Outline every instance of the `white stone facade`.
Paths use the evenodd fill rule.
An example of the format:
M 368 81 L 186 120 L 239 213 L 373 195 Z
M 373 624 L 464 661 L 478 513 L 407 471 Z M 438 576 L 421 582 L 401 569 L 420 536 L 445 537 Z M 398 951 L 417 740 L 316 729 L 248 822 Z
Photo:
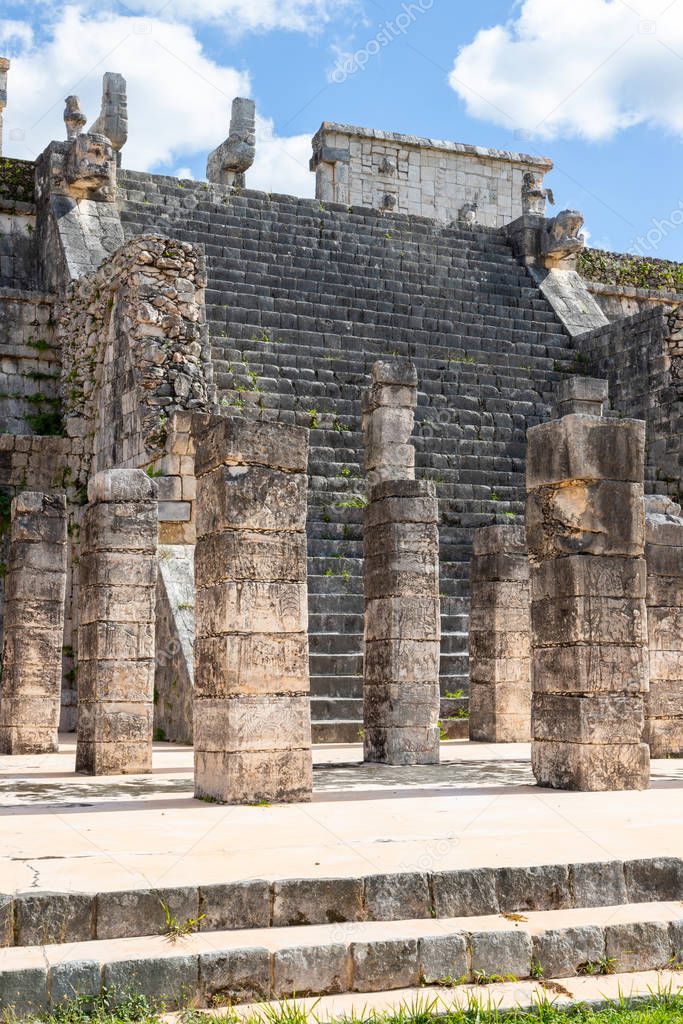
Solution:
M 549 159 L 461 144 L 325 122 L 313 139 L 311 170 L 316 171 L 316 196 L 318 200 L 433 218 L 442 223 L 475 223 L 491 227 L 502 227 L 522 214 L 522 187 L 524 173 L 533 172 L 540 181 L 553 165 Z

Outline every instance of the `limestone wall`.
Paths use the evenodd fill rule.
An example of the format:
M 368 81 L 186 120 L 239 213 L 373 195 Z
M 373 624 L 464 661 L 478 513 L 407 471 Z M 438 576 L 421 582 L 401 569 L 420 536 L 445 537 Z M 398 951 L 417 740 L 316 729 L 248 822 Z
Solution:
M 0 430 L 17 434 L 55 435 L 61 433 L 61 423 L 59 393 L 60 355 L 55 336 L 54 297 L 37 292 L 0 288 Z
M 681 395 L 683 388 L 683 343 L 675 337 L 679 332 L 678 314 L 672 313 L 668 315 L 658 306 L 580 336 L 574 343 L 577 350 L 577 367 L 594 376 L 608 379 L 614 409 L 621 415 L 645 420 L 647 424 L 647 457 L 646 486 L 648 490 L 677 497 L 683 489 L 683 414 L 681 410 Z
M 3 198 L 0 194 L 0 287 L 25 289 L 34 287 L 36 283 L 35 230 L 36 217 L 34 204 L 20 200 Z
M 324 122 L 313 140 L 313 157 L 310 168 L 316 172 L 316 197 L 322 201 L 377 209 L 432 218 L 444 223 L 456 222 L 467 204 L 476 204 L 475 217 L 477 223 L 492 227 L 502 227 L 522 214 L 521 192 L 524 172 L 531 171 L 541 179 L 553 166 L 550 160 L 526 155 L 328 122 Z

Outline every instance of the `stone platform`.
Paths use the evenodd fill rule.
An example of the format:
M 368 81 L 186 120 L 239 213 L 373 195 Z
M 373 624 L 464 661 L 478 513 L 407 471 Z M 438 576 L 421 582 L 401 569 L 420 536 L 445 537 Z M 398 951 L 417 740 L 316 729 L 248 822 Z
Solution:
M 191 748 L 156 743 L 153 775 L 98 778 L 74 776 L 75 740 L 62 735 L 59 754 L 0 758 L 0 874 L 4 893 L 38 890 L 93 892 L 220 883 L 257 878 L 348 877 L 378 873 L 440 871 L 468 868 L 619 860 L 683 855 L 683 760 L 653 761 L 653 787 L 642 793 L 573 793 L 544 790 L 534 786 L 528 744 L 489 745 L 455 741 L 442 744 L 442 765 L 408 768 L 361 764 L 362 745 L 325 745 L 314 748 L 314 796 L 311 804 L 245 807 L 207 804 L 193 798 Z

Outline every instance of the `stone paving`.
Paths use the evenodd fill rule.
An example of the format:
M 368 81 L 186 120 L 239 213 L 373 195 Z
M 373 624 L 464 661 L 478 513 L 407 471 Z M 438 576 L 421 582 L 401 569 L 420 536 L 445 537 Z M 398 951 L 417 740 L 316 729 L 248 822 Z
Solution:
M 260 877 L 349 876 L 378 872 L 561 863 L 678 855 L 683 847 L 683 762 L 653 761 L 652 789 L 638 793 L 562 793 L 535 788 L 528 744 L 494 745 L 453 742 L 442 744 L 442 765 L 406 768 L 361 764 L 361 745 L 314 747 L 314 801 L 286 806 L 211 806 L 193 799 L 192 749 L 155 743 L 153 775 L 80 779 L 74 776 L 75 746 L 73 737 L 63 736 L 59 754 L 0 758 L 0 872 L 5 890 L 95 891 L 219 882 Z

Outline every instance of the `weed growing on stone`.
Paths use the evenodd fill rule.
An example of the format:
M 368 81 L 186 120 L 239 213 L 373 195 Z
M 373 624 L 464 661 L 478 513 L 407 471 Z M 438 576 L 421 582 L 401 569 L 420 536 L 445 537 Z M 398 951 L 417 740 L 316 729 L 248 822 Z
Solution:
M 174 915 L 166 903 L 161 900 L 159 901 L 165 916 L 165 928 L 164 935 L 170 942 L 175 943 L 180 939 L 188 936 L 198 930 L 198 926 L 205 916 L 204 913 L 196 918 L 187 918 L 184 922 Z

